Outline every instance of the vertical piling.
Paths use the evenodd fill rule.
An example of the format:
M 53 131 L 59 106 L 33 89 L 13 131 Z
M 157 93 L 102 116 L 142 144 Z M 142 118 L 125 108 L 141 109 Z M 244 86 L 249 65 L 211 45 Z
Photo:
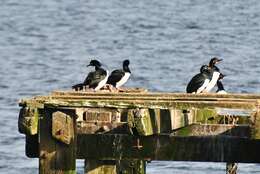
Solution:
M 85 174 L 116 174 L 116 162 L 111 160 L 85 160 Z
M 252 126 L 251 134 L 251 138 L 256 139 L 260 139 L 260 100 L 258 100 L 257 105 L 257 109 L 255 114 L 253 116 L 252 114 L 251 121 L 252 123 L 251 128 Z
M 54 138 L 52 134 L 53 125 L 53 114 L 56 111 L 49 109 L 44 109 L 40 114 L 40 127 L 39 131 L 40 139 L 39 137 L 40 142 L 39 151 L 40 149 L 39 164 L 39 168 L 40 174 L 76 174 L 76 128 L 75 130 L 76 121 L 75 117 L 72 112 L 66 111 L 57 114 L 60 115 L 66 115 L 66 118 L 71 118 L 72 122 L 71 121 L 67 124 L 66 120 L 62 125 L 64 126 L 73 125 L 69 127 L 75 131 L 70 132 L 73 133 L 71 140 L 69 144 L 67 144 Z M 57 134 L 64 134 L 64 130 L 59 131 L 61 132 L 57 132 Z
M 117 168 L 117 174 L 146 174 L 146 161 L 140 160 L 121 160 L 123 161 L 118 161 Z
M 236 174 L 237 173 L 237 169 L 238 167 L 237 163 L 227 163 L 226 166 L 226 174 Z

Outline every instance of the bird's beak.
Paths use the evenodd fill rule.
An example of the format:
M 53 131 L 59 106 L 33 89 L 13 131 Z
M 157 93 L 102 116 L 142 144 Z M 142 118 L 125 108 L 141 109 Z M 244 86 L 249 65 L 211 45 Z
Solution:
M 217 63 L 221 62 L 222 61 L 224 60 L 222 59 L 218 59 Z
M 91 64 L 90 64 L 85 67 L 87 67 L 91 66 Z

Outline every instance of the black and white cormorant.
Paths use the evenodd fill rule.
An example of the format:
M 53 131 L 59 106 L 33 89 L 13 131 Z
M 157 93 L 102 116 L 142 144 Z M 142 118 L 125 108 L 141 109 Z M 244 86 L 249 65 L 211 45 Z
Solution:
M 108 75 L 109 75 L 108 71 L 102 68 L 102 64 L 97 60 L 91 60 L 88 66 L 93 66 L 95 67 L 95 71 L 90 72 L 86 78 L 83 83 L 77 84 L 71 87 L 76 90 L 82 90 L 85 86 L 89 86 L 88 87 L 95 90 L 96 91 L 102 88 L 106 83 L 108 79 Z
M 221 80 L 222 79 L 226 76 L 221 73 L 219 78 L 217 82 L 217 86 L 218 88 L 216 92 L 216 93 L 221 94 L 227 94 L 227 92 L 226 92 L 222 83 Z
M 120 69 L 112 71 L 112 72 L 108 78 L 107 84 L 113 85 L 116 88 L 118 88 L 125 84 L 129 78 L 131 74 L 131 72 L 129 68 L 130 61 L 128 60 L 124 60 L 123 63 L 123 69 Z
M 210 69 L 208 65 L 203 65 L 200 69 L 200 73 L 194 76 L 190 81 L 187 86 L 186 91 L 188 93 L 199 93 L 203 92 L 209 83 L 210 81 Z
M 223 60 L 216 57 L 214 57 L 210 60 L 209 64 L 210 72 L 210 81 L 205 90 L 203 91 L 206 92 L 210 92 L 215 86 L 216 85 L 220 75 L 220 71 L 218 67 L 215 65 Z

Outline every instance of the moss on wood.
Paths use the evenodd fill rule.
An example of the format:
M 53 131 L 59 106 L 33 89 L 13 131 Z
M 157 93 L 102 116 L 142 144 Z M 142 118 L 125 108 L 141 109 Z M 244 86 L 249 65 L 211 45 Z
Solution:
M 20 111 L 18 123 L 19 132 L 25 134 L 32 135 L 36 135 L 38 132 L 38 121 L 39 119 L 38 108 L 23 107 Z

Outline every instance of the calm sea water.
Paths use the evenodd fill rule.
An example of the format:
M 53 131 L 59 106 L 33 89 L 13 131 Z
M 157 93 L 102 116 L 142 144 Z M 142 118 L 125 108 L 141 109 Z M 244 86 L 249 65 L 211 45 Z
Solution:
M 145 1 L 135 0 L 122 1 L 118 0 L 103 1 L 87 0 L 82 1 L 68 0 L 48 0 L 42 1 L 28 0 L 24 1 L 16 0 L 1 0 L 0 13 L 0 104 L 1 111 L 0 120 L 0 173 L 17 174 L 21 173 L 28 174 L 37 174 L 38 160 L 27 158 L 24 153 L 24 136 L 17 132 L 17 121 L 19 109 L 17 105 L 18 99 L 46 94 L 57 89 L 69 89 L 72 84 L 82 81 L 89 70 L 85 66 L 91 58 L 98 58 L 108 66 L 111 70 L 120 67 L 123 59 L 130 59 L 133 76 L 127 85 L 147 88 L 153 91 L 168 91 L 183 92 L 189 79 L 196 73 L 201 65 L 207 63 L 212 56 L 218 56 L 224 59 L 223 63 L 219 65 L 223 73 L 227 75 L 223 82 L 228 92 L 260 93 L 260 0 L 238 0 L 234 1 L 218 0 L 177 0 L 173 1 L 163 0 L 158 1 L 154 0 Z M 155 161 L 149 164 L 147 169 L 149 174 L 163 173 L 168 174 L 174 173 L 191 174 L 214 174 L 225 173 L 225 163 L 159 162 Z M 239 164 L 239 172 L 243 174 L 260 172 L 260 165 L 254 164 Z M 78 173 L 83 174 L 83 162 L 78 161 Z

